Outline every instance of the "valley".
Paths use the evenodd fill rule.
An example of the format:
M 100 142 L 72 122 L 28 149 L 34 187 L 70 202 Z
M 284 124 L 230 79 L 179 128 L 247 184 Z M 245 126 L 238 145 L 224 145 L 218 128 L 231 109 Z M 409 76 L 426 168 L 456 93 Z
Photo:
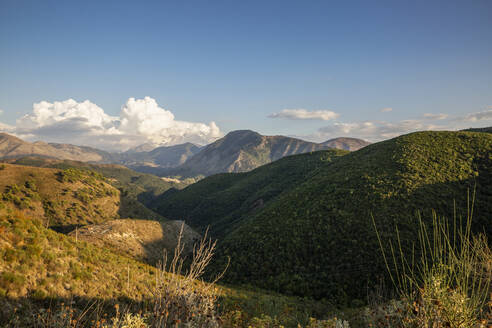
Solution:
M 298 327 L 331 327 L 348 319 L 352 327 L 362 327 L 370 320 L 364 313 L 371 305 L 370 293 L 375 293 L 382 284 L 386 287 L 381 295 L 395 293 L 388 275 L 386 259 L 380 253 L 395 254 L 391 246 L 397 235 L 400 249 L 407 251 L 414 249 L 419 235 L 419 217 L 430 230 L 434 213 L 449 220 L 468 217 L 473 207 L 473 220 L 468 224 L 471 232 L 492 238 L 492 134 L 483 129 L 478 131 L 428 131 L 412 133 L 369 145 L 355 151 L 335 149 L 284 137 L 264 137 L 250 131 L 237 131 L 195 153 L 170 170 L 176 173 L 165 178 L 135 171 L 117 161 L 103 164 L 86 155 L 87 162 L 65 157 L 77 146 L 51 146 L 61 152 L 50 153 L 10 137 L 3 137 L 4 157 L 0 166 L 0 294 L 2 305 L 0 324 L 22 327 L 31 321 L 14 313 L 43 313 L 45 307 L 73 301 L 73 311 L 80 314 L 85 307 L 95 304 L 112 316 L 118 315 L 118 305 L 133 313 L 151 310 L 157 286 L 181 285 L 172 271 L 162 269 L 180 249 L 179 273 L 186 277 L 187 267 L 194 264 L 198 244 L 204 235 L 212 237 L 207 243 L 213 255 L 196 282 L 200 297 L 197 302 L 217 301 L 213 316 L 227 327 Z M 222 277 L 211 293 L 206 283 L 218 275 Z M 197 180 L 180 178 L 199 176 Z

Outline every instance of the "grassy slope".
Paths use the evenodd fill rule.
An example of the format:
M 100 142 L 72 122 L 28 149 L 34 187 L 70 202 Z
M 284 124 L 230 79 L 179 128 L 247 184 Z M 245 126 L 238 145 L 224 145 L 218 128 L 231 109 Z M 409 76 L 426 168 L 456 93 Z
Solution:
M 75 170 L 65 170 L 31 167 L 7 164 L 0 164 L 0 198 L 2 207 L 15 208 L 20 210 L 32 217 L 43 221 L 45 225 L 52 227 L 65 228 L 75 225 L 82 225 L 101 222 L 118 217 L 118 212 L 120 199 L 118 190 L 107 183 L 102 176 L 94 172 Z
M 236 283 L 249 283 L 259 286 L 293 294 L 335 298 L 341 301 L 355 297 L 363 297 L 367 287 L 375 284 L 378 275 L 384 272 L 371 219 L 371 212 L 386 236 L 394 236 L 394 226 L 397 222 L 406 240 L 412 240 L 415 229 L 415 211 L 422 209 L 427 217 L 432 208 L 451 218 L 453 212 L 452 203 L 456 199 L 458 209 L 466 208 L 466 192 L 476 184 L 477 192 L 475 226 L 479 229 L 484 228 L 491 237 L 492 195 L 491 187 L 492 175 L 492 136 L 488 134 L 467 132 L 420 132 L 377 143 L 324 164 L 303 183 L 298 183 L 242 222 L 221 243 L 219 257 L 231 256 L 232 260 L 226 279 Z M 197 222 L 214 221 L 213 211 L 209 211 L 209 216 Z M 203 197 L 215 192 L 205 189 L 200 192 Z M 230 193 L 223 195 L 230 198 L 235 197 Z M 220 214 L 222 209 L 218 208 L 214 211 Z M 201 182 L 205 187 L 208 178 Z M 200 208 L 207 208 L 205 202 Z
M 77 242 L 72 238 L 46 228 L 40 220 L 33 220 L 26 217 L 23 213 L 2 209 L 0 213 L 0 259 L 0 296 L 17 297 L 24 297 L 29 296 L 41 298 L 48 296 L 58 297 L 79 296 L 103 298 L 113 298 L 124 295 L 130 295 L 137 300 L 146 294 L 145 283 L 152 280 L 153 268 L 149 266 L 124 257 L 117 256 L 103 248 L 96 247 L 85 242 Z M 128 266 L 136 282 L 128 289 L 126 285 L 126 279 Z
M 129 258 L 115 254 L 104 248 L 87 243 L 45 228 L 41 221 L 29 219 L 21 211 L 2 208 L 0 212 L 0 325 L 5 324 L 14 314 L 14 306 L 20 316 L 26 319 L 34 314 L 33 307 L 57 308 L 57 299 L 68 304 L 75 300 L 74 307 L 81 306 L 95 302 L 107 302 L 109 305 L 122 302 L 138 307 L 147 305 L 141 300 L 149 300 L 155 279 L 155 268 Z M 264 314 L 279 318 L 281 323 L 289 327 L 297 327 L 298 322 L 305 323 L 310 316 L 324 316 L 329 309 L 328 305 L 303 298 L 288 297 L 259 290 L 254 291 L 229 287 L 218 286 L 221 295 L 220 304 L 221 313 L 230 313 L 234 318 L 239 316 L 246 327 L 250 318 Z
M 190 226 L 202 230 L 210 225 L 212 235 L 219 237 L 223 237 L 237 224 L 246 216 L 259 210 L 284 191 L 289 189 L 300 183 L 304 182 L 306 178 L 327 162 L 334 158 L 349 153 L 341 150 L 328 150 L 311 153 L 289 156 L 246 173 L 227 173 L 214 175 L 198 182 L 180 191 L 173 190 L 164 194 L 156 202 L 156 211 L 169 218 L 185 220 Z
M 94 171 L 99 173 L 108 178 L 110 183 L 121 191 L 120 216 L 147 219 L 163 220 L 164 218 L 158 214 L 148 209 L 147 206 L 158 196 L 170 188 L 181 189 L 187 184 L 168 181 L 165 181 L 153 175 L 136 172 L 120 165 L 102 164 L 90 164 L 82 162 L 63 160 L 59 160 L 31 157 L 25 157 L 11 161 L 14 164 L 64 169 L 75 168 Z

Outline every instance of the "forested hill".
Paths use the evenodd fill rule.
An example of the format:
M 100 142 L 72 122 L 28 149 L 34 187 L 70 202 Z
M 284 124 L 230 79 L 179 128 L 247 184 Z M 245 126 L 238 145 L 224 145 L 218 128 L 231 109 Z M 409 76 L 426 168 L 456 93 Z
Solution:
M 245 173 L 226 173 L 213 175 L 187 187 L 181 191 L 173 190 L 165 193 L 155 201 L 155 210 L 160 213 L 166 213 L 167 218 L 184 220 L 191 226 L 201 230 L 210 225 L 212 234 L 216 237 L 221 238 L 244 218 L 263 209 L 280 194 L 302 183 L 328 162 L 338 157 L 350 153 L 347 151 L 332 149 L 328 150 L 290 156 L 260 167 Z
M 162 215 L 191 212 L 188 218 L 192 225 L 202 227 L 212 223 L 213 230 L 229 232 L 220 243 L 219 259 L 230 256 L 233 260 L 225 278 L 230 282 L 251 284 L 284 292 L 319 297 L 362 297 L 365 290 L 376 283 L 378 277 L 384 270 L 371 219 L 372 213 L 378 226 L 383 229 L 383 236 L 394 236 L 395 223 L 399 225 L 405 243 L 414 240 L 416 210 L 422 210 L 424 218 L 429 218 L 431 209 L 450 218 L 453 213 L 453 201 L 461 214 L 467 207 L 467 192 L 476 189 L 474 227 L 492 235 L 492 192 L 490 185 L 492 178 L 492 135 L 484 133 L 462 132 L 418 132 L 370 145 L 358 151 L 320 162 L 316 169 L 302 180 L 287 186 L 266 204 L 245 212 L 238 223 L 227 216 L 227 202 L 222 203 L 221 199 L 238 199 L 234 184 L 225 187 L 216 181 L 235 179 L 233 175 L 213 176 L 170 197 L 171 202 L 158 208 Z M 301 168 L 309 162 L 301 160 L 321 156 L 313 153 L 312 157 L 295 156 Z M 186 200 L 194 191 L 199 194 L 200 202 L 194 203 Z M 287 169 L 285 175 L 279 175 L 277 184 L 289 174 Z M 237 206 L 247 208 L 247 202 L 239 202 Z M 228 190 L 222 194 L 214 189 Z M 273 164 L 262 169 L 276 168 Z M 238 194 L 244 189 L 238 187 Z

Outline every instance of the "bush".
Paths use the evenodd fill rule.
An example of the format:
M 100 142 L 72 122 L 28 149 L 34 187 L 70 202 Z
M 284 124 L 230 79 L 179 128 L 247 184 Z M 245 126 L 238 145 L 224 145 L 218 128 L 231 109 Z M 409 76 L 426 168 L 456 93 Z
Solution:
M 124 314 L 126 315 L 121 315 L 121 317 L 117 314 L 116 316 L 112 318 L 112 324 L 110 325 L 104 325 L 103 328 L 145 328 L 149 327 L 146 323 L 144 318 L 139 314 L 135 314 L 135 315 L 128 313 Z
M 394 267 L 394 274 L 390 269 L 379 233 L 377 233 L 385 263 L 402 301 L 393 303 L 388 307 L 369 312 L 369 322 L 380 327 L 442 327 L 463 328 L 479 326 L 484 316 L 483 311 L 490 291 L 492 254 L 485 236 L 481 234 L 473 236 L 471 232 L 472 210 L 468 210 L 467 216 L 465 221 L 455 219 L 450 223 L 445 218 L 437 216 L 434 212 L 430 230 L 418 215 L 419 237 L 417 248 L 419 252 L 417 256 L 413 253 L 409 255 L 403 252 L 400 241 L 400 235 L 397 229 L 397 245 L 390 244 Z
M 0 288 L 6 289 L 7 290 L 11 288 L 18 288 L 23 286 L 26 280 L 25 276 L 14 274 L 16 273 L 8 272 L 4 272 L 0 274 Z

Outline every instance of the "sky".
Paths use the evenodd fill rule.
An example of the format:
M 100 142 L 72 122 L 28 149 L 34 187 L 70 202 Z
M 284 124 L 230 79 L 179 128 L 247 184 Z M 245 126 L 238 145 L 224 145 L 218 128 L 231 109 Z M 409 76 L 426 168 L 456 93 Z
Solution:
M 357 137 L 374 142 L 418 130 L 451 130 L 492 125 L 492 0 L 460 1 L 233 1 L 100 1 L 0 0 L 0 130 L 31 141 L 38 140 L 88 145 L 108 150 L 122 151 L 140 144 L 169 145 L 189 141 L 205 145 L 233 130 L 250 129 L 266 135 L 287 135 L 313 141 L 323 141 L 336 137 Z

